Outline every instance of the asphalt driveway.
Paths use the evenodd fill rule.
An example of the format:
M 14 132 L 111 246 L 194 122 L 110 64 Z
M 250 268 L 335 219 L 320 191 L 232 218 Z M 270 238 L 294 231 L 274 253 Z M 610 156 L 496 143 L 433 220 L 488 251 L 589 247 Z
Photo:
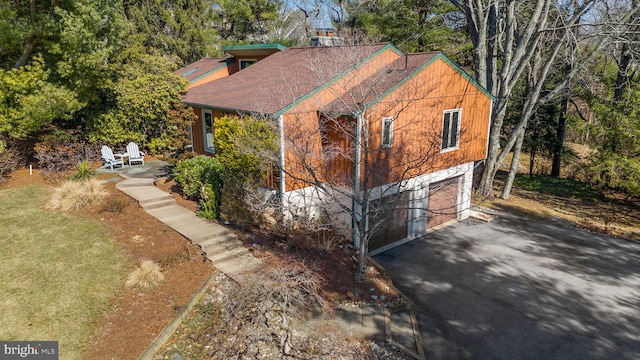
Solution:
M 502 216 L 489 223 L 472 221 L 455 224 L 373 257 L 385 267 L 397 287 L 415 302 L 427 359 L 640 359 L 640 244 L 551 224 L 543 224 L 512 216 Z

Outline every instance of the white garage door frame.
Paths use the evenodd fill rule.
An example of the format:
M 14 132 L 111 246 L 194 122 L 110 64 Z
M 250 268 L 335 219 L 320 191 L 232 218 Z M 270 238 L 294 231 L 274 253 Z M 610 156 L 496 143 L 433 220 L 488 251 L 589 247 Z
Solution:
M 423 175 L 407 180 L 404 186 L 399 187 L 395 183 L 395 188 L 401 191 L 410 191 L 410 208 L 408 212 L 408 221 L 407 238 L 398 241 L 381 247 L 370 252 L 372 256 L 403 244 L 421 236 L 426 234 L 430 230 L 427 227 L 429 188 L 431 184 L 447 180 L 452 178 L 459 177 L 456 209 L 458 221 L 463 220 L 469 217 L 469 211 L 471 203 L 472 182 L 473 176 L 473 162 L 471 162 L 432 173 Z M 390 185 L 384 185 L 372 191 L 372 199 L 376 199 L 381 196 L 389 194 L 388 190 Z

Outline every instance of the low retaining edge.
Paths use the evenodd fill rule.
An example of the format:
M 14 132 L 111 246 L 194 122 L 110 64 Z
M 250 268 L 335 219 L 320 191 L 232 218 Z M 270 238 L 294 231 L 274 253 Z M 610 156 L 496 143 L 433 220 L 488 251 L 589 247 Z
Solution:
M 200 300 L 208 288 L 212 285 L 216 278 L 221 272 L 220 270 L 216 269 L 200 286 L 194 293 L 186 304 L 179 310 L 177 314 L 146 348 L 138 358 L 138 360 L 151 360 L 174 333 L 178 327 L 193 308 Z

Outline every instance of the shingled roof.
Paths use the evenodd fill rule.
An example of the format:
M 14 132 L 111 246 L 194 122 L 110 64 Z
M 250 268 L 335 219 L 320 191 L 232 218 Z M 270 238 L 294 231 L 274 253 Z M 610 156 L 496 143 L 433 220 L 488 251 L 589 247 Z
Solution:
M 333 115 L 353 115 L 354 112 L 361 111 L 386 95 L 394 88 L 409 79 L 416 73 L 429 63 L 433 59 L 441 53 L 439 52 L 429 52 L 425 53 L 420 53 L 406 54 L 371 76 L 354 86 L 342 96 L 331 103 L 322 110 Z
M 195 79 L 212 71 L 222 67 L 227 66 L 227 62 L 230 58 L 204 58 L 192 63 L 187 65 L 175 71 L 174 73 L 185 78 L 186 80 L 191 81 Z
M 360 46 L 290 48 L 276 53 L 230 76 L 190 89 L 183 101 L 188 104 L 196 107 L 224 109 L 238 111 L 273 114 L 337 79 L 349 69 L 362 63 L 375 54 L 387 48 L 396 49 L 391 45 L 386 43 Z

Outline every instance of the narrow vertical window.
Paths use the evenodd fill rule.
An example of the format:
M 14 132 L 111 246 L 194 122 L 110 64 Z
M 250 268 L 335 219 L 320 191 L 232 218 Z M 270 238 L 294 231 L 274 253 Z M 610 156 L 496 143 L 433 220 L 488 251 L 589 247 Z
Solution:
M 452 110 L 445 110 L 443 116 L 443 122 L 441 150 L 454 150 L 458 148 L 459 144 L 458 145 L 461 114 L 461 109 L 454 109 Z
M 382 147 L 385 148 L 392 147 L 393 137 L 393 126 L 394 118 L 392 117 L 384 117 L 382 120 Z
M 203 109 L 202 112 L 203 129 L 204 135 L 204 143 L 205 151 L 214 153 L 215 151 L 213 139 L 214 133 L 214 129 L 213 118 L 211 110 Z

